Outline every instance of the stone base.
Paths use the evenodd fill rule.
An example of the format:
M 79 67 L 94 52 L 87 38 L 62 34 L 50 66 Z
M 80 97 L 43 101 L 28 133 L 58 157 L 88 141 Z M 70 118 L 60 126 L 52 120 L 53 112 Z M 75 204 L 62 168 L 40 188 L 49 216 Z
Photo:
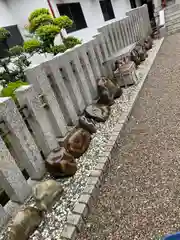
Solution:
M 117 81 L 121 87 L 127 87 L 128 85 L 132 85 L 137 83 L 138 78 L 137 78 L 135 66 L 134 62 L 130 62 L 126 64 L 125 64 L 119 68 L 119 72 L 117 73 L 115 73 L 115 77 L 117 80 Z

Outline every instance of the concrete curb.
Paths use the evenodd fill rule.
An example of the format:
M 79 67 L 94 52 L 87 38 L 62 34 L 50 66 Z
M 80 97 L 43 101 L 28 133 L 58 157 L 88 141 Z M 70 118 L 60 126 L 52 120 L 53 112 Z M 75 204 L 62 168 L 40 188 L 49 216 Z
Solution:
M 71 213 L 68 215 L 66 224 L 64 226 L 62 233 L 60 237 L 61 240 L 75 240 L 78 234 L 81 230 L 85 224 L 85 220 L 92 209 L 92 204 L 96 201 L 98 196 L 100 192 L 100 188 L 104 181 L 105 174 L 107 171 L 109 164 L 113 158 L 117 144 L 120 138 L 121 132 L 127 121 L 128 121 L 139 94 L 143 86 L 147 76 L 153 64 L 157 54 L 165 38 L 161 38 L 159 45 L 156 50 L 153 54 L 151 58 L 150 63 L 147 67 L 142 79 L 138 84 L 137 90 L 133 96 L 129 99 L 130 104 L 128 110 L 121 115 L 118 123 L 117 123 L 107 144 L 106 150 L 100 157 L 96 166 L 94 170 L 92 170 L 88 178 L 87 185 L 83 191 L 80 197 L 74 207 Z

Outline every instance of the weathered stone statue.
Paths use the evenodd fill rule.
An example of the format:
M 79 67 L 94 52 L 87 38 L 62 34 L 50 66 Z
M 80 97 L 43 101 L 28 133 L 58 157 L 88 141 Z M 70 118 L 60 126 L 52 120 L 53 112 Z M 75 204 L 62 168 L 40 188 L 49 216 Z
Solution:
M 95 122 L 91 119 L 84 117 L 86 116 L 81 116 L 79 119 L 79 127 L 84 129 L 86 130 L 91 134 L 96 133 L 96 131 Z
M 55 181 L 55 180 L 50 179 L 42 182 L 36 185 L 33 189 L 33 195 L 36 202 L 36 206 L 39 210 L 46 211 L 51 208 L 55 201 L 59 198 L 63 191 L 63 189 L 60 183 Z
M 81 128 L 77 128 L 79 129 L 75 129 L 67 138 L 64 143 L 64 146 L 68 153 L 70 153 L 73 157 L 78 158 L 83 155 L 88 148 L 91 140 L 91 134 L 87 131 Z
M 138 53 L 136 50 L 137 49 L 133 49 L 131 52 L 131 62 L 132 60 L 135 64 L 136 68 L 140 65 L 141 61 Z
M 6 240 L 28 240 L 31 234 L 34 232 L 41 222 L 43 217 L 42 211 L 41 211 L 34 207 L 29 206 L 23 210 L 17 213 L 17 214 L 14 219 L 9 231 L 8 232 L 6 238 Z
M 108 80 L 104 77 L 103 77 L 98 80 L 98 91 L 99 99 L 98 103 L 107 105 L 111 105 L 114 104 L 114 97 L 115 91 L 115 87 L 109 79 Z
M 74 158 L 71 154 L 67 152 L 65 148 L 61 148 L 59 152 L 56 153 L 56 156 L 47 158 L 45 162 L 46 167 L 51 176 L 57 179 L 57 178 L 73 176 L 76 173 L 77 169 L 77 165 Z
M 146 59 L 147 55 L 146 49 L 145 49 L 144 45 L 139 42 L 138 44 L 137 42 L 135 49 L 137 52 L 139 56 L 140 60 L 140 61 L 144 61 Z
M 138 79 L 135 71 L 135 63 L 132 61 L 128 61 L 127 63 L 121 64 L 119 66 L 115 72 L 114 70 L 114 76 L 116 80 L 121 87 L 125 87 L 126 89 L 126 87 L 137 83 Z
M 146 50 L 148 50 L 152 49 L 153 42 L 153 38 L 152 40 L 151 36 L 148 36 L 145 40 L 144 45 Z
M 114 98 L 120 96 L 122 93 L 122 91 L 119 85 L 111 80 L 105 77 L 101 77 L 98 81 L 98 87 L 99 99 L 98 103 L 108 105 L 112 105 L 114 102 Z
M 115 78 L 112 80 L 113 83 L 116 87 L 116 91 L 114 95 L 114 99 L 119 98 L 123 93 L 121 86 L 120 86 Z
M 108 119 L 110 112 L 110 107 L 105 105 L 96 103 L 97 104 L 92 104 L 88 106 L 85 110 L 85 115 L 86 113 L 87 117 L 89 117 L 93 119 L 98 122 L 104 122 Z
M 126 63 L 122 60 L 116 60 L 115 62 L 115 66 L 114 71 L 116 71 L 118 69 L 120 69 L 118 68 Z

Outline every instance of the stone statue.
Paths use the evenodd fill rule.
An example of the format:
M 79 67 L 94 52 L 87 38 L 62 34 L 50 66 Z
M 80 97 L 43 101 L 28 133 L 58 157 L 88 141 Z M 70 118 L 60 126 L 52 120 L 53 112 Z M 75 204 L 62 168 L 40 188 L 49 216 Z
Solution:
M 101 77 L 98 81 L 98 87 L 99 99 L 98 103 L 108 105 L 112 105 L 114 102 L 114 98 L 120 96 L 122 93 L 121 87 L 116 83 L 109 79 L 105 77 Z
M 7 235 L 6 240 L 28 240 L 31 234 L 34 232 L 41 222 L 43 217 L 43 212 L 34 207 L 28 206 L 30 207 L 27 207 L 23 210 L 18 212 L 13 221 L 12 225 L 11 225 Z
M 81 116 L 79 119 L 79 127 L 84 129 L 86 130 L 91 134 L 96 133 L 96 131 L 95 122 L 91 119 L 84 117 L 86 116 Z
M 119 98 L 123 93 L 121 86 L 119 85 L 115 77 L 112 81 L 113 83 L 116 87 L 116 91 L 114 95 L 114 99 Z
M 135 64 L 136 68 L 140 65 L 141 61 L 138 53 L 134 48 L 131 52 L 131 62 L 132 60 Z
M 111 105 L 114 104 L 114 97 L 115 91 L 115 87 L 113 88 L 114 85 L 110 84 L 112 83 L 104 77 L 103 77 L 99 79 L 98 82 L 97 87 L 98 85 L 98 92 L 99 98 L 98 103 L 107 105 Z
M 137 52 L 140 59 L 140 61 L 144 61 L 146 59 L 147 55 L 146 49 L 145 48 L 143 43 L 142 45 L 139 41 L 139 43 L 137 43 L 135 49 Z
M 153 43 L 153 38 L 152 40 L 151 36 L 149 36 L 145 39 L 144 46 L 146 50 L 148 50 L 152 49 Z
M 105 105 L 96 103 L 97 104 L 92 104 L 86 107 L 85 112 L 86 116 L 93 119 L 98 122 L 104 122 L 108 119 L 110 112 L 110 107 Z
M 77 169 L 77 165 L 73 156 L 67 152 L 65 148 L 61 148 L 59 152 L 57 152 L 55 157 L 45 159 L 45 163 L 47 170 L 51 175 L 53 177 L 57 179 L 57 178 L 73 176 L 76 173 Z
M 81 128 L 77 128 L 79 129 L 75 129 L 67 138 L 64 143 L 64 146 L 68 153 L 70 153 L 73 157 L 78 158 L 83 155 L 88 148 L 91 140 L 91 134 L 87 131 Z
M 63 189 L 60 183 L 55 181 L 56 180 L 49 179 L 51 180 L 47 180 L 35 185 L 35 186 L 33 189 L 33 195 L 36 202 L 36 206 L 39 210 L 44 211 L 46 211 L 51 208 L 54 203 L 62 193 L 63 191 Z

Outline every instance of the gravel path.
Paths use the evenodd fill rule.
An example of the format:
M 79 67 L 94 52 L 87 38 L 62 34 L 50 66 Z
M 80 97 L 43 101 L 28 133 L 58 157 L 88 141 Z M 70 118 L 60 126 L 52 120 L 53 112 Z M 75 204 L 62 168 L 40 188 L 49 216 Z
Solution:
M 97 203 L 94 207 L 94 212 L 89 216 L 86 227 L 79 236 L 77 240 L 94 240 L 99 239 L 106 240 L 140 240 L 157 239 L 167 233 L 180 230 L 180 34 L 168 37 L 164 42 L 160 50 L 137 101 L 130 119 L 122 133 L 122 137 L 117 150 L 117 156 L 109 170 L 105 183 L 102 188 L 100 197 Z

